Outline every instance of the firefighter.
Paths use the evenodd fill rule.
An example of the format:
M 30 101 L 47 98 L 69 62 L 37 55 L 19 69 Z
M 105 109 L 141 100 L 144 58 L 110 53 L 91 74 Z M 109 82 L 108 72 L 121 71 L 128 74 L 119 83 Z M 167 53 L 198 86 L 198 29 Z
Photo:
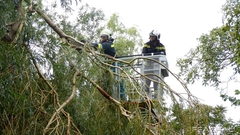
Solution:
M 166 55 L 165 46 L 161 43 L 160 42 L 160 34 L 157 30 L 153 30 L 149 33 L 149 37 L 150 41 L 148 41 L 148 42 L 144 44 L 144 46 L 142 50 L 142 53 L 146 55 L 150 53 L 159 54 Z
M 166 55 L 166 52 L 165 47 L 160 41 L 160 34 L 157 30 L 153 30 L 149 33 L 149 37 L 150 41 L 148 41 L 148 42 L 144 44 L 144 46 L 142 50 L 142 54 L 145 55 L 151 55 L 152 52 L 155 55 Z M 146 62 L 145 68 L 149 68 L 149 69 L 153 68 L 153 63 L 155 62 L 148 60 Z M 146 80 L 146 84 L 145 91 L 149 93 L 150 92 L 149 89 L 151 82 L 151 80 L 147 79 Z M 154 90 L 157 90 L 158 88 L 158 83 L 154 82 Z M 145 74 L 151 74 L 155 72 L 152 71 L 146 71 Z M 151 76 L 146 76 L 154 80 L 158 80 L 155 77 Z M 157 59 L 156 59 L 157 61 L 159 60 Z
M 116 53 L 113 42 L 115 40 L 110 36 L 112 36 L 111 31 L 107 29 L 105 29 L 101 32 L 100 37 L 101 35 L 101 41 L 98 43 L 91 43 L 102 52 L 105 54 L 110 55 L 108 56 L 116 57 Z
M 99 50 L 103 53 L 110 56 L 115 58 L 116 57 L 116 53 L 113 42 L 115 40 L 110 36 L 112 36 L 111 31 L 107 29 L 105 29 L 100 33 L 101 41 L 98 43 L 91 43 Z M 120 91 L 120 97 L 121 99 L 125 99 L 126 98 L 124 93 L 125 92 L 123 81 L 120 81 L 119 87 Z M 105 80 L 105 81 L 107 80 L 106 89 L 109 89 L 109 85 L 108 83 L 112 80 L 109 80 L 109 78 Z M 110 69 L 114 72 L 116 72 L 116 69 L 112 67 Z M 111 64 L 115 66 L 115 63 L 111 63 Z M 110 77 L 106 75 L 105 75 L 105 77 Z M 118 64 L 117 66 L 119 66 Z

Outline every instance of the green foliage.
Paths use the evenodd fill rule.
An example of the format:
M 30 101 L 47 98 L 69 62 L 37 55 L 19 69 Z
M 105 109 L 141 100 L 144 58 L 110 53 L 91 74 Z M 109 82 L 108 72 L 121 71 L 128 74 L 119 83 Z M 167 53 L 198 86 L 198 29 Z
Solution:
M 239 18 L 240 10 L 240 2 L 236 0 L 227 0 L 227 1 L 223 8 L 225 21 L 227 27 L 226 32 L 230 35 L 229 42 L 231 46 L 229 47 L 232 51 L 234 56 L 233 57 L 233 65 L 235 65 L 239 66 L 234 68 L 235 72 L 239 74 L 240 72 L 240 68 L 239 70 L 240 64 L 240 42 L 239 44 L 240 38 L 239 32 L 240 30 L 240 22 Z
M 212 85 L 217 87 L 221 83 L 220 79 L 220 75 L 223 70 L 227 67 L 231 67 L 234 71 L 234 75 L 240 73 L 238 61 L 239 55 L 240 54 L 239 49 L 240 44 L 239 43 L 239 37 L 238 33 L 239 29 L 239 19 L 237 19 L 238 14 L 233 14 L 239 12 L 239 3 L 232 1 L 227 2 L 223 9 L 225 16 L 226 22 L 223 26 L 219 28 L 215 28 L 208 34 L 203 34 L 199 39 L 200 45 L 195 49 L 190 51 L 186 57 L 187 58 L 179 59 L 177 64 L 181 69 L 180 75 L 184 76 L 188 82 L 193 83 L 195 79 L 203 78 L 203 85 Z
M 162 125 L 155 126 L 148 123 L 153 123 L 153 115 L 151 111 L 145 108 L 146 114 L 140 114 L 143 109 L 135 104 L 131 105 L 120 102 L 124 108 L 120 108 L 116 102 L 111 102 L 100 93 L 98 87 L 103 88 L 109 95 L 117 82 L 113 79 L 114 73 L 110 68 L 112 65 L 105 62 L 103 57 L 95 51 L 89 49 L 87 44 L 80 52 L 72 48 L 68 47 L 68 43 L 61 43 L 59 36 L 46 23 L 37 13 L 26 14 L 26 10 L 24 18 L 19 19 L 24 22 L 22 29 L 19 29 L 18 37 L 14 43 L 0 41 L 0 99 L 0 134 L 131 134 L 135 135 L 144 134 L 169 134 L 180 133 L 184 130 L 185 133 L 196 134 L 197 130 L 193 128 L 199 124 L 203 127 L 211 126 L 214 127 L 219 124 L 224 117 L 224 108 L 219 107 L 219 109 L 203 106 L 197 107 L 190 102 L 186 105 L 174 104 L 173 108 L 166 108 L 166 104 L 157 102 L 152 104 Z M 104 18 L 104 14 L 102 11 L 87 5 L 82 5 L 79 10 L 78 17 L 74 22 L 68 22 L 69 14 L 62 15 L 56 12 L 54 6 L 51 8 L 44 7 L 42 10 L 50 17 L 53 22 L 67 34 L 78 39 L 96 40 L 97 35 L 103 28 L 101 24 Z M 113 31 L 113 33 L 116 38 L 115 45 L 119 56 L 133 54 L 138 45 L 143 44 L 137 27 L 126 28 L 119 20 L 119 16 L 113 13 L 106 27 Z M 12 21 L 19 21 L 14 9 L 16 1 L 7 2 L 5 0 L 1 6 L 5 9 L 1 14 L 6 20 L 2 19 L 0 22 L 3 27 Z M 66 10 L 72 4 L 71 0 L 60 0 Z M 123 109 L 127 109 L 132 114 L 132 118 L 123 115 Z M 227 123 L 225 127 L 239 130 L 239 126 Z M 21 3 L 24 9 L 29 9 L 29 0 L 28 3 Z M 6 33 L 6 29 L 1 29 L 1 39 Z M 131 87 L 131 79 L 127 78 L 127 84 Z M 178 103 L 172 94 L 171 95 L 174 103 Z M 41 8 L 42 1 L 38 1 Z M 108 80 L 108 85 L 105 84 Z
M 236 106 L 240 106 L 240 99 L 237 99 L 237 97 L 230 96 L 226 94 L 221 94 L 220 97 L 225 101 L 229 100 L 232 104 L 232 105 Z M 235 94 L 236 96 L 240 94 L 240 91 L 239 90 L 235 90 Z
M 185 108 L 182 105 L 178 104 L 174 104 L 172 107 L 172 113 L 170 114 L 171 118 L 171 124 L 173 129 L 179 134 L 213 134 L 220 131 L 218 131 L 219 126 L 220 128 L 224 128 L 224 124 L 228 122 L 225 117 L 226 109 L 225 107 L 220 106 L 212 107 L 207 105 L 199 104 L 198 106 Z M 220 132 L 223 133 L 223 131 Z
M 5 34 L 6 31 L 10 29 L 9 27 L 11 26 L 5 26 L 10 22 L 16 21 L 17 15 L 17 13 L 15 9 L 13 8 L 17 2 L 17 0 L 12 0 L 10 1 L 0 1 L 0 10 L 1 8 L 0 16 L 5 19 L 0 19 L 0 33 L 1 37 L 0 38 L 2 39 L 4 34 Z
M 71 8 L 72 4 L 72 0 L 60 0 L 61 6 L 64 10 L 65 8 L 65 11 L 70 12 L 71 12 L 74 10 Z M 75 0 L 76 6 L 78 3 L 78 1 L 81 2 L 81 0 Z
M 197 80 L 201 78 L 203 86 L 204 85 L 212 86 L 218 89 L 221 84 L 227 83 L 233 80 L 237 81 L 236 79 L 240 72 L 239 57 L 240 59 L 240 37 L 239 33 L 240 29 L 240 22 L 239 17 L 240 5 L 239 1 L 235 0 L 227 0 L 226 4 L 224 5 L 222 9 L 224 17 L 223 20 L 224 23 L 222 27 L 218 27 L 211 30 L 209 34 L 202 34 L 198 40 L 200 44 L 194 49 L 190 50 L 188 54 L 183 58 L 179 59 L 177 62 L 177 66 L 180 67 L 180 76 L 183 76 L 188 83 L 193 83 Z M 227 80 L 223 80 L 222 77 L 224 71 L 233 72 L 228 74 Z
M 139 53 L 137 49 L 141 47 L 143 43 L 142 44 L 142 39 L 139 32 L 140 30 L 135 26 L 131 26 L 133 27 L 128 28 L 121 22 L 120 21 L 119 15 L 115 14 L 113 14 L 110 18 L 110 19 L 107 24 L 107 28 L 108 28 L 113 32 L 113 36 L 116 37 L 115 40 L 114 44 L 117 52 L 118 56 L 123 56 L 132 55 L 132 54 L 137 52 Z
M 1 113 L 0 117 L 1 121 L 0 128 L 0 134 L 16 134 L 20 132 L 31 133 L 26 127 L 27 126 L 31 127 L 31 122 L 34 121 L 34 113 L 35 108 L 31 99 L 31 95 L 35 95 L 33 91 L 37 89 L 37 85 L 34 80 L 37 76 L 36 71 L 32 70 L 32 65 L 26 50 L 22 49 L 22 47 L 16 46 L 10 46 L 2 43 L 0 46 L 1 50 L 0 57 L 1 61 L 0 62 L 0 82 L 1 92 L 0 99 L 1 97 L 0 106 L 0 113 Z
M 181 70 L 180 75 L 185 76 L 186 80 L 190 83 L 194 83 L 195 79 L 199 79 L 202 78 L 203 80 L 203 85 L 210 85 L 216 87 L 218 87 L 221 82 L 220 76 L 223 70 L 227 67 L 231 66 L 234 71 L 235 69 L 235 73 L 239 74 L 238 71 L 238 67 L 235 60 L 233 59 L 236 59 L 234 50 L 236 50 L 235 46 L 230 44 L 228 40 L 227 40 L 229 37 L 228 33 L 227 33 L 222 30 L 226 28 L 226 26 L 224 26 L 220 28 L 216 28 L 211 31 L 209 35 L 207 34 L 202 35 L 199 39 L 200 44 L 195 50 L 191 50 L 187 56 L 187 58 L 179 59 L 177 63 Z
M 222 127 L 222 132 L 221 133 L 226 135 L 239 134 L 240 132 L 240 126 L 239 121 L 237 122 L 233 122 L 230 118 L 229 120 L 225 120 L 223 124 L 221 125 Z
M 102 10 L 97 9 L 93 7 L 90 7 L 87 3 L 86 5 L 82 5 L 79 9 L 78 15 L 77 17 L 77 21 L 75 24 L 71 24 L 73 31 L 72 29 L 71 34 L 75 35 L 76 34 L 72 32 L 75 32 L 79 34 L 81 34 L 81 36 L 76 37 L 80 40 L 83 39 L 92 41 L 96 41 L 99 39 L 98 36 L 102 29 L 103 29 L 101 25 L 100 25 L 103 20 L 105 19 L 105 15 Z M 68 24 L 70 24 L 69 22 Z
M 73 134 L 77 133 L 79 128 L 85 134 L 91 133 L 96 134 L 127 133 L 144 134 L 145 130 L 138 131 L 135 126 L 145 127 L 143 124 L 139 124 L 140 119 L 138 117 L 130 123 L 117 107 L 104 98 L 96 89 L 92 84 L 80 77 L 76 82 L 77 92 L 75 98 L 59 113 L 53 123 L 49 125 L 50 130 L 45 128 L 49 123 L 49 121 L 61 104 L 67 100 L 72 90 L 72 83 L 74 70 L 70 65 L 69 58 L 81 72 L 85 73 L 90 79 L 102 81 L 96 78 L 101 78 L 105 72 L 105 68 L 99 70 L 99 65 L 90 64 L 89 56 L 84 53 L 80 53 L 75 50 L 66 47 L 66 44 L 61 44 L 56 33 L 49 27 L 43 19 L 39 18 L 38 14 L 33 13 L 27 15 L 23 23 L 24 27 L 19 33 L 19 37 L 15 45 L 1 42 L 0 63 L 0 85 L 1 89 L 0 116 L 1 121 L 0 126 L 0 134 L 43 134 L 47 133 L 51 134 L 66 134 L 68 131 Z M 103 12 L 87 5 L 83 5 L 79 13 L 79 18 L 75 24 L 66 21 L 68 16 L 59 15 L 52 9 L 42 9 L 49 14 L 50 18 L 69 35 L 79 38 L 86 37 L 93 37 L 94 34 L 101 30 L 100 23 L 104 16 Z M 13 15 L 13 8 L 16 4 L 9 2 L 3 15 L 8 15 L 10 12 L 11 18 L 5 21 L 1 19 L 1 27 L 12 21 L 15 21 L 17 17 Z M 1 38 L 6 33 L 5 29 L 1 29 Z M 116 122 L 120 124 L 125 126 L 116 126 Z M 104 85 L 104 83 L 99 82 L 100 87 Z M 70 119 L 70 125 L 67 124 Z M 111 120 L 105 120 L 111 118 Z

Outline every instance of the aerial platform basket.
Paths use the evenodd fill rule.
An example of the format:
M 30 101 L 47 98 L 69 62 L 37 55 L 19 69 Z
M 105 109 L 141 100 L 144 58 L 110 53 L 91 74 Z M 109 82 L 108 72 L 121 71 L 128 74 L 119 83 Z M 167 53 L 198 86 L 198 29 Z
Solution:
M 165 77 L 169 76 L 168 69 L 168 63 L 167 59 L 165 55 L 157 54 L 149 53 L 151 54 L 124 56 L 119 57 L 116 59 L 122 60 L 118 62 L 115 62 L 115 66 L 118 67 L 115 71 L 116 75 L 115 78 L 119 84 L 122 83 L 124 90 L 123 89 L 121 85 L 116 85 L 114 89 L 113 90 L 113 95 L 112 95 L 115 99 L 120 100 L 127 102 L 137 103 L 141 103 L 147 100 L 151 100 L 153 102 L 161 101 L 163 94 L 163 87 L 161 86 L 161 82 L 163 81 Z M 150 86 L 146 86 L 146 79 L 145 75 L 149 74 L 147 75 L 152 75 L 153 76 L 149 79 L 152 79 L 158 83 L 157 89 L 154 89 L 153 85 L 153 81 Z M 146 87 L 149 87 L 149 91 L 147 93 L 146 91 Z M 121 62 L 122 61 L 129 62 L 128 64 Z M 127 73 L 128 75 L 125 74 Z

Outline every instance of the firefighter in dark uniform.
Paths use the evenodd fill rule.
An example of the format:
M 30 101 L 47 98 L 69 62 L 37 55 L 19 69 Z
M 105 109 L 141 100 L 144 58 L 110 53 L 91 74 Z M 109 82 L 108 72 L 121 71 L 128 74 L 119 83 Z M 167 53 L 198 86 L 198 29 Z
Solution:
M 146 56 L 147 55 L 151 55 L 152 52 L 155 55 L 166 55 L 166 52 L 165 47 L 160 41 L 160 33 L 156 30 L 152 30 L 149 34 L 150 38 L 149 36 L 150 41 L 148 41 L 148 42 L 144 44 L 144 46 L 142 50 L 142 54 Z M 145 88 L 146 92 L 150 92 L 149 89 L 151 82 L 151 80 L 147 79 L 146 80 L 146 84 L 147 86 Z M 150 67 L 153 62 L 148 60 L 145 67 L 148 68 L 148 66 Z M 157 90 L 158 88 L 158 83 L 155 83 L 154 81 L 154 90 Z M 147 76 L 150 78 L 154 80 L 157 80 L 152 76 Z M 145 72 L 145 74 L 154 73 L 150 71 L 146 71 L 148 72 Z
M 144 44 L 144 48 L 143 46 L 142 52 L 143 54 L 148 55 L 150 53 L 159 54 L 166 55 L 165 46 L 161 43 L 160 42 L 160 33 L 158 31 L 154 30 L 152 30 L 149 35 L 150 37 L 149 36 L 150 41 Z
M 101 37 L 101 41 L 98 43 L 94 43 L 92 44 L 102 52 L 105 54 L 110 55 L 108 56 L 116 57 L 116 53 L 113 42 L 114 40 L 115 39 L 111 38 L 111 32 L 107 29 L 106 29 L 102 31 L 100 35 Z
M 110 36 L 112 36 L 111 31 L 107 29 L 105 29 L 101 32 L 100 37 L 101 35 L 101 41 L 98 43 L 92 43 L 96 48 L 105 54 L 115 58 L 116 57 L 116 53 L 113 42 L 115 40 Z M 123 84 L 123 81 L 120 81 L 119 88 L 120 86 L 120 94 L 121 92 L 120 97 L 121 99 L 125 98 L 125 94 L 122 94 L 125 92 Z M 112 81 L 108 79 L 110 78 L 107 79 L 104 81 L 108 80 L 108 82 L 107 82 L 106 83 L 106 89 L 109 89 L 109 84 L 107 83 L 110 81 Z M 112 67 L 110 68 L 114 73 L 116 70 L 116 69 Z M 105 75 L 105 77 L 110 77 L 106 75 Z M 112 65 L 115 65 L 113 62 Z

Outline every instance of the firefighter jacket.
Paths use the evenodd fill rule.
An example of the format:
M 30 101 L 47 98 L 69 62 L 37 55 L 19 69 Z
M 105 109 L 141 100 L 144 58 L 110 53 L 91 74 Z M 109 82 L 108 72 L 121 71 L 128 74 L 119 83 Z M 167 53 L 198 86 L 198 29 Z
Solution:
M 91 43 L 97 48 L 99 48 L 97 49 L 103 52 L 103 53 L 109 55 L 113 57 L 116 57 L 116 52 L 114 47 L 113 40 L 108 41 L 110 40 L 98 43 Z
M 142 50 L 142 53 L 145 54 L 149 53 L 160 54 L 166 55 L 166 53 L 165 46 L 161 43 L 160 42 L 158 39 L 156 45 L 152 44 L 154 43 L 150 41 L 144 44 L 144 46 Z

